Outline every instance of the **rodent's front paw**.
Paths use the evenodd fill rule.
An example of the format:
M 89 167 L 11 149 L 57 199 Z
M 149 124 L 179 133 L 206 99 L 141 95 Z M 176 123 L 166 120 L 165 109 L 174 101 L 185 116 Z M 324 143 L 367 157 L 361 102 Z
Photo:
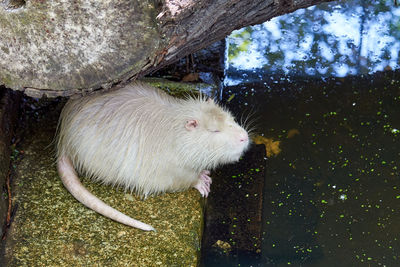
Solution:
M 212 182 L 212 180 L 210 176 L 210 171 L 206 170 L 203 170 L 200 174 L 198 180 L 198 181 L 194 187 L 195 188 L 198 190 L 203 197 L 208 197 L 208 195 L 210 191 L 210 186 Z

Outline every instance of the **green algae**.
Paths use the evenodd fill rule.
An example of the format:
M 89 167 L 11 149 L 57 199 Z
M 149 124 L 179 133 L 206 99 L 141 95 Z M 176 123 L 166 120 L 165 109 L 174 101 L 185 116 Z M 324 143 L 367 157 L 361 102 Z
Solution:
M 189 94 L 190 95 L 196 95 L 200 92 L 209 91 L 214 92 L 217 88 L 213 85 L 202 83 L 189 83 L 177 82 L 164 79 L 151 77 L 152 78 L 145 78 L 141 80 L 153 86 L 161 89 L 172 95 L 179 97 L 185 96 Z

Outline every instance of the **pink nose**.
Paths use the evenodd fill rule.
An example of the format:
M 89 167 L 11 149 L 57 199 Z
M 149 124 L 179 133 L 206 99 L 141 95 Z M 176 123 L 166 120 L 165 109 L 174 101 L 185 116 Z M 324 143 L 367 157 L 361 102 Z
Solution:
M 248 140 L 248 134 L 246 133 L 241 133 L 239 136 L 240 143 L 241 142 L 247 142 Z

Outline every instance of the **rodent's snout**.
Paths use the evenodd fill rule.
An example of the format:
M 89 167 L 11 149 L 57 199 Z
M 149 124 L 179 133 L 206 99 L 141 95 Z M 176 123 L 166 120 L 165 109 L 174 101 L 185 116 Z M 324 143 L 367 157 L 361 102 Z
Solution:
M 236 149 L 237 152 L 236 157 L 237 155 L 236 161 L 239 160 L 240 156 L 248 149 L 249 143 L 249 138 L 248 133 L 244 130 L 240 130 L 237 134 L 236 139 L 237 137 Z
M 242 132 L 239 136 L 239 141 L 243 143 L 243 142 L 247 142 L 248 140 L 248 135 L 245 131 L 243 134 Z

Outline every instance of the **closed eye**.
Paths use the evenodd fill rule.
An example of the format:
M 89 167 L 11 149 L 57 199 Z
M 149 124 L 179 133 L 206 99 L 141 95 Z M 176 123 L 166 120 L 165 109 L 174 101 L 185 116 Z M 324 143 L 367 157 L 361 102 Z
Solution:
M 221 131 L 217 130 L 208 130 L 211 132 L 215 133 L 219 133 Z

